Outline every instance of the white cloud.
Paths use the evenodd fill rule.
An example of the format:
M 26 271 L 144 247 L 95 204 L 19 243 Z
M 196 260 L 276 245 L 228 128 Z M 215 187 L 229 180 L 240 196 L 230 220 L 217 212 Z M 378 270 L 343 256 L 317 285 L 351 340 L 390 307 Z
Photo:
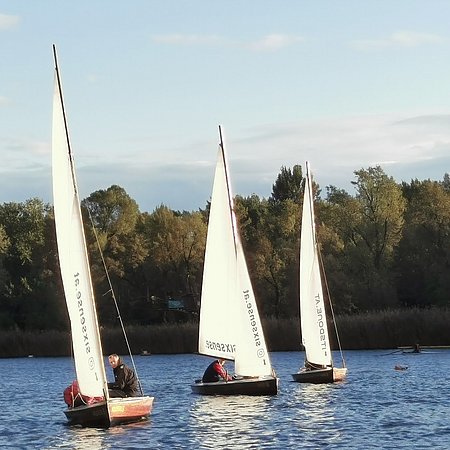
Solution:
M 434 44 L 440 44 L 447 41 L 447 39 L 435 34 L 406 31 L 398 31 L 385 38 L 369 40 L 356 40 L 351 43 L 353 47 L 359 50 L 374 50 L 386 48 L 416 47 L 421 45 Z
M 404 117 L 389 115 L 334 118 L 325 120 L 260 127 L 242 133 L 241 137 L 231 144 L 229 152 L 237 183 L 248 194 L 251 185 L 258 194 L 262 188 L 261 178 L 265 180 L 265 195 L 270 194 L 271 187 L 282 166 L 303 165 L 305 160 L 309 160 L 319 183 L 323 188 L 330 184 L 353 192 L 350 182 L 354 179 L 354 171 L 378 165 L 398 181 L 408 181 L 412 178 L 440 180 L 450 167 L 450 117 L 441 115 L 429 115 Z M 253 172 L 248 170 L 251 165 Z
M 17 16 L 1 14 L 0 12 L 0 31 L 3 30 L 7 30 L 15 27 L 19 22 L 19 17 Z
M 282 166 L 290 167 L 310 161 L 314 177 L 324 192 L 326 186 L 333 185 L 354 194 L 354 171 L 379 165 L 398 182 L 409 181 L 413 178 L 439 180 L 450 170 L 450 114 L 401 115 L 397 114 L 330 118 L 320 120 L 260 125 L 249 129 L 226 129 L 226 144 L 234 193 L 246 196 L 254 193 L 263 197 L 269 196 L 274 182 Z M 176 139 L 169 138 L 156 142 L 150 135 L 145 142 L 129 142 L 128 151 L 119 153 L 107 150 L 84 148 L 75 155 L 79 184 L 83 197 L 114 184 L 122 186 L 138 203 L 143 211 L 152 211 L 156 205 L 163 203 L 174 209 L 194 210 L 205 205 L 211 194 L 218 138 L 194 138 L 181 143 Z M 50 143 L 26 139 L 5 141 L 3 137 L 0 147 L 4 149 L 0 181 L 0 202 L 35 196 L 51 201 L 49 176 L 51 172 Z M 32 182 L 23 182 L 30 177 L 34 178 Z
M 305 41 L 302 37 L 290 35 L 278 34 L 270 34 L 265 36 L 259 40 L 251 43 L 247 47 L 252 50 L 263 51 L 274 51 Z

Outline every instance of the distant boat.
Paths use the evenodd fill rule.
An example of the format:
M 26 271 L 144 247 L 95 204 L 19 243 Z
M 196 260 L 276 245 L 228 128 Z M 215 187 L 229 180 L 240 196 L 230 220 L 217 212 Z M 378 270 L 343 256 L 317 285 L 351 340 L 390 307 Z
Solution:
M 299 299 L 302 342 L 306 353 L 305 366 L 299 372 L 292 375 L 294 381 L 306 383 L 326 383 L 344 380 L 347 371 L 341 350 L 343 368 L 334 367 L 328 332 L 328 321 L 325 307 L 318 245 L 316 239 L 314 207 L 313 202 L 312 179 L 308 161 L 305 165 L 306 170 L 301 230 L 300 257 L 300 292 Z
M 191 385 L 192 391 L 200 394 L 243 395 L 272 395 L 278 392 L 278 380 L 272 367 L 266 345 L 257 305 L 249 275 L 236 219 L 221 128 L 219 126 L 220 143 L 217 161 L 210 209 L 204 267 L 200 312 L 198 350 L 200 354 L 231 360 L 235 363 L 235 380 L 206 383 L 199 380 Z
M 403 353 L 409 353 L 418 354 L 422 352 L 422 350 L 419 344 L 415 344 L 414 346 L 410 347 L 407 348 L 402 350 Z
M 72 341 L 77 381 L 72 384 L 72 389 L 77 388 L 76 397 L 79 401 L 64 411 L 70 423 L 86 426 L 107 427 L 122 423 L 139 421 L 149 416 L 152 408 L 153 398 L 148 396 L 119 398 L 109 398 L 107 381 L 88 257 L 83 226 L 79 196 L 66 118 L 60 77 L 55 46 L 53 46 L 55 66 L 55 76 L 53 102 L 52 145 L 52 170 L 55 222 L 60 269 L 71 326 Z

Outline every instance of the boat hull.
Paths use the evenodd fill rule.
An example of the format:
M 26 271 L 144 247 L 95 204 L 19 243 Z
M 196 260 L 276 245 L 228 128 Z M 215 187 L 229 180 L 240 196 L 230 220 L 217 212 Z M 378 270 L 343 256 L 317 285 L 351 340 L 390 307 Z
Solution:
M 333 368 L 329 368 L 309 370 L 302 370 L 296 374 L 292 374 L 293 380 L 300 383 L 314 383 L 318 384 L 325 383 L 330 383 L 342 381 L 345 379 L 347 372 L 347 368 Z
M 204 383 L 199 380 L 192 384 L 191 388 L 194 393 L 205 395 L 249 395 L 253 396 L 262 395 L 276 395 L 278 391 L 278 378 L 274 377 L 261 377 L 257 378 L 244 378 L 227 381 L 221 381 L 208 383 Z
M 91 405 L 84 405 L 67 409 L 64 412 L 70 424 L 88 427 L 95 427 L 106 428 L 125 423 L 136 422 L 147 419 L 151 413 L 154 397 L 136 397 L 118 398 L 110 399 L 107 401 L 95 403 Z

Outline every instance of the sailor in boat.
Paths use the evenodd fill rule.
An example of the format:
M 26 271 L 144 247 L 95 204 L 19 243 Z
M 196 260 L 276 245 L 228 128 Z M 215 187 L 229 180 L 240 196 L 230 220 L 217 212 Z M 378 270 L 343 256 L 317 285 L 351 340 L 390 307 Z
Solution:
M 331 366 L 322 365 L 318 364 L 314 364 L 306 360 L 305 361 L 305 366 L 303 370 L 306 371 L 317 370 L 331 368 Z
M 113 369 L 115 381 L 112 383 L 108 383 L 109 397 L 135 397 L 140 395 L 138 381 L 134 371 L 125 364 L 117 354 L 111 354 L 109 357 L 109 363 Z
M 202 380 L 203 383 L 206 383 L 222 381 L 229 381 L 233 379 L 223 367 L 226 361 L 227 360 L 219 358 L 211 363 L 207 368 L 204 373 Z

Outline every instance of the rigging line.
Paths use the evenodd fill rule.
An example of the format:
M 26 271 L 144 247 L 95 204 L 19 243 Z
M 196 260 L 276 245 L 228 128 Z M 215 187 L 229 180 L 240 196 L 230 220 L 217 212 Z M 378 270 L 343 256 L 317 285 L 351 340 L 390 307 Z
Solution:
M 94 224 L 90 209 L 86 207 L 94 234 L 103 265 L 110 289 L 111 295 L 113 299 L 117 314 L 122 330 L 123 335 L 126 343 L 127 348 L 132 364 L 138 383 L 140 391 L 142 396 L 144 395 L 143 389 L 141 383 L 132 354 L 130 345 L 127 336 L 120 312 L 112 284 L 100 244 L 96 228 Z
M 322 256 L 317 243 L 316 242 L 318 257 L 319 255 L 319 261 L 321 266 L 325 287 L 327 294 L 334 325 L 337 341 L 342 362 L 344 367 L 346 367 L 345 360 L 342 350 L 339 333 L 338 330 L 335 318 L 335 316 L 330 293 L 324 267 Z

